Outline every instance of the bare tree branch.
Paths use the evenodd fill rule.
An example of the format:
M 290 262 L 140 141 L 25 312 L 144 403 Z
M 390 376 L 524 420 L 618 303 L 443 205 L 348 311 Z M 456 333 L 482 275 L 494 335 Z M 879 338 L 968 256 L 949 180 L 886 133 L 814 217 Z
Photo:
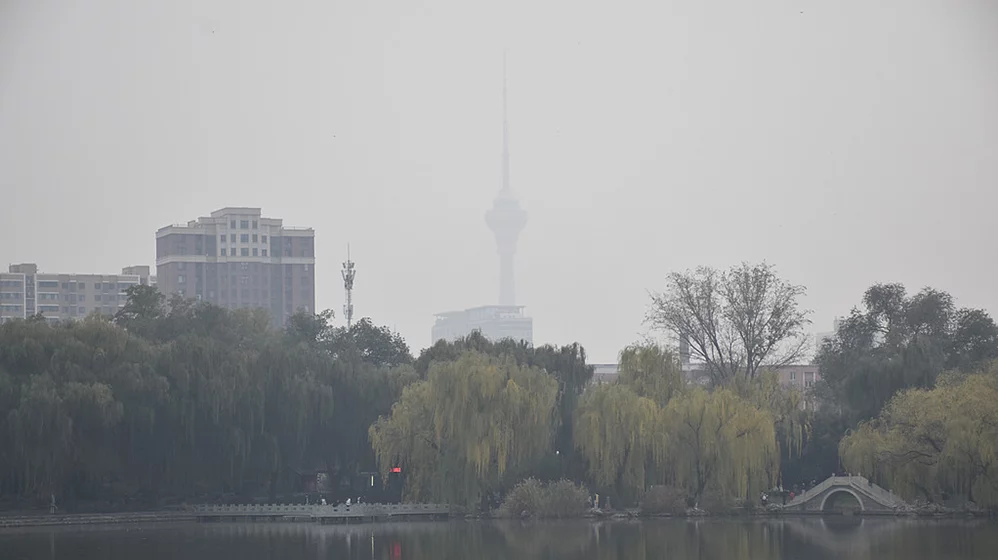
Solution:
M 651 294 L 652 304 L 646 320 L 654 327 L 689 342 L 691 357 L 704 363 L 711 382 L 717 385 L 741 373 L 753 378 L 762 366 L 779 367 L 799 360 L 808 348 L 808 340 L 804 329 L 810 322 L 808 318 L 810 311 L 799 309 L 798 300 L 806 293 L 803 287 L 786 282 L 777 276 L 774 267 L 765 263 L 753 265 L 744 263 L 724 272 L 702 266 L 693 271 L 669 274 L 664 291 Z

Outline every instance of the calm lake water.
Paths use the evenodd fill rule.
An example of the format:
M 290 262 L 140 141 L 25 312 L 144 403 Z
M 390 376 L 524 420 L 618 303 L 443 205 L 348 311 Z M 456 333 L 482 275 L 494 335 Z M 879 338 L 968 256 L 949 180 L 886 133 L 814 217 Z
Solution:
M 244 560 L 350 559 L 419 560 L 462 559 L 674 559 L 776 560 L 863 559 L 889 560 L 998 559 L 998 523 L 975 521 L 930 521 L 848 518 L 834 519 L 738 520 L 662 520 L 638 522 L 439 522 L 321 526 L 309 524 L 194 524 L 0 530 L 0 560 L 132 560 L 211 560 L 229 558 Z

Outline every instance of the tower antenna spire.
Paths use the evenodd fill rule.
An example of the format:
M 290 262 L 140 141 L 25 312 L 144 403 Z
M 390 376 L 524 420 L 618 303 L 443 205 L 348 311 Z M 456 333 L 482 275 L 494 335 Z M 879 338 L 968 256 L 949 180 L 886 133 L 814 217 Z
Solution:
M 510 184 L 510 164 L 508 132 L 507 103 L 507 86 L 506 51 L 503 52 L 503 89 L 502 93 L 503 111 L 503 135 L 502 158 L 502 183 L 501 192 L 507 195 L 511 195 Z
M 355 270 L 355 265 L 350 257 L 350 247 L 348 243 L 347 250 L 347 259 L 343 264 L 341 275 L 343 279 L 346 296 L 346 302 L 343 307 L 343 312 L 347 322 L 347 329 L 351 329 L 354 310 L 352 302 L 352 293 L 356 271 Z
M 502 185 L 498 197 L 494 200 L 492 209 L 486 213 L 486 223 L 495 235 L 499 257 L 499 304 L 505 306 L 515 306 L 514 273 L 514 259 L 518 236 L 526 224 L 527 214 L 513 196 L 510 185 L 510 163 L 508 129 L 506 69 L 506 54 L 504 50 L 503 61 L 503 110 Z

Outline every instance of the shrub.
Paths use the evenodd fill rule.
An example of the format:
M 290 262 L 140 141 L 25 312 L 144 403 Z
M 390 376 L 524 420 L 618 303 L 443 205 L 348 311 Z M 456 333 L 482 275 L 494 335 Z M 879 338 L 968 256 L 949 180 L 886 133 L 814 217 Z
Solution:
M 686 494 L 682 489 L 672 486 L 655 485 L 647 490 L 642 501 L 640 510 L 642 514 L 684 514 L 687 508 L 687 498 Z
M 565 479 L 547 484 L 542 483 L 535 478 L 528 478 L 515 486 L 507 495 L 499 510 L 500 515 L 509 517 L 530 516 L 549 518 L 569 517 L 582 515 L 588 509 L 588 490 Z
M 723 494 L 722 492 L 715 490 L 707 490 L 704 494 L 699 503 L 699 509 L 704 510 L 711 514 L 724 515 L 734 513 L 740 505 L 739 501 Z

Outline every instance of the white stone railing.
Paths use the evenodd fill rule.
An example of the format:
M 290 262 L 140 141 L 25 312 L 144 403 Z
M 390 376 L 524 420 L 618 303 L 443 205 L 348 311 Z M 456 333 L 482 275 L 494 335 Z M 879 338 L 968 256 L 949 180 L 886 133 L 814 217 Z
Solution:
M 450 507 L 446 505 L 434 504 L 362 504 L 318 505 L 260 504 L 217 505 L 213 504 L 194 505 L 193 510 L 195 514 L 206 516 L 262 516 L 291 516 L 332 517 L 391 515 L 437 515 L 449 513 Z

